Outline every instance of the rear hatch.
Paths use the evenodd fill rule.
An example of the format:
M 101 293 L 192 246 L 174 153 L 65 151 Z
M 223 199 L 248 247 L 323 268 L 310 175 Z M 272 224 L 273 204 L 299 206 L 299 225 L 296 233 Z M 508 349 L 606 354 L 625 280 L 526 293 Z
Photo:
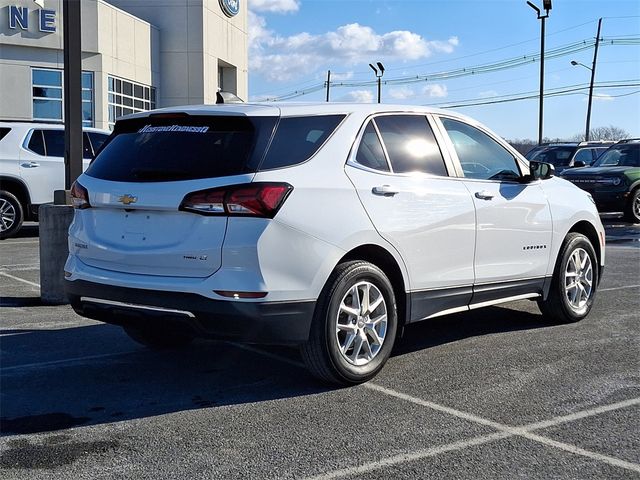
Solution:
M 76 226 L 70 247 L 83 263 L 100 268 L 122 272 L 165 276 L 208 277 L 221 266 L 221 252 L 227 225 L 227 217 L 180 210 L 183 200 L 191 193 L 212 188 L 251 182 L 267 147 L 277 121 L 278 109 L 270 108 L 260 116 L 163 114 L 120 121 L 104 147 L 78 182 L 87 190 L 90 206 L 75 217 Z

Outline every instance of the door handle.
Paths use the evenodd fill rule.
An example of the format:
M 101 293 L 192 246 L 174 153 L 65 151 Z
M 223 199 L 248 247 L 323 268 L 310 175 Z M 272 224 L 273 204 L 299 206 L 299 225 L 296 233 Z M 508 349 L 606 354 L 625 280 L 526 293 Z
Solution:
M 475 197 L 479 199 L 487 200 L 491 200 L 495 195 L 493 193 L 486 190 L 484 190 L 475 193 Z
M 372 193 L 376 195 L 387 196 L 393 196 L 398 193 L 399 193 L 399 190 L 398 190 L 393 187 L 389 185 L 383 185 L 381 186 L 377 186 L 372 188 Z
M 25 168 L 35 168 L 40 166 L 40 163 L 36 162 L 26 162 L 21 164 L 21 166 Z

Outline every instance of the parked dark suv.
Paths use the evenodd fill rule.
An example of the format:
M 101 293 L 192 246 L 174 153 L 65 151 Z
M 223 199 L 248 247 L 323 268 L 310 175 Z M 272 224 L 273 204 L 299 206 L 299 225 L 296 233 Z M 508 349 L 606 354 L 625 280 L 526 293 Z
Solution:
M 602 212 L 624 212 L 627 220 L 633 223 L 640 223 L 640 139 L 622 140 L 609 148 L 591 167 L 577 168 L 564 171 L 561 176 L 588 192 L 593 196 L 598 208 Z
M 541 162 L 552 163 L 556 169 L 556 173 L 559 173 L 566 169 L 576 167 L 590 166 L 609 147 L 615 142 L 595 141 L 593 142 L 578 142 L 552 143 L 542 144 L 529 151 L 525 156 L 529 160 L 533 160 Z

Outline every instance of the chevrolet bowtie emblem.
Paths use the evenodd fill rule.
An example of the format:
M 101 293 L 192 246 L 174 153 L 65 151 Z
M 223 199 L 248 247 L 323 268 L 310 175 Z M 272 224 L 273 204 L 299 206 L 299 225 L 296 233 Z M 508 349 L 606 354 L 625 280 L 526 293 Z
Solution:
M 127 194 L 120 196 L 117 200 L 125 205 L 128 205 L 137 202 L 138 197 Z

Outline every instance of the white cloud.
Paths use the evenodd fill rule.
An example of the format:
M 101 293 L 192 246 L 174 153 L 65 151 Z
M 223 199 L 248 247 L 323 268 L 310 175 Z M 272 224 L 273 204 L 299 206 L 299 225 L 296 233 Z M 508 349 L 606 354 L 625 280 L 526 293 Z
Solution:
M 411 88 L 407 87 L 402 87 L 398 88 L 390 88 L 388 91 L 388 95 L 392 98 L 396 100 L 405 100 L 411 98 L 415 96 L 415 92 Z
M 447 86 L 442 84 L 432 84 L 430 85 L 426 85 L 421 92 L 431 98 L 443 98 L 448 96 Z
M 306 75 L 326 66 L 337 65 L 352 65 L 370 62 L 374 59 L 380 61 L 400 62 L 428 57 L 436 52 L 451 53 L 459 43 L 457 37 L 452 37 L 445 41 L 435 40 L 427 40 L 418 34 L 408 31 L 395 31 L 379 34 L 370 27 L 354 23 L 341 26 L 335 30 L 320 34 L 312 34 L 304 32 L 289 36 L 282 36 L 268 29 L 264 17 L 249 11 L 250 65 L 251 71 L 260 74 L 270 81 L 285 81 Z
M 338 99 L 338 101 L 346 102 L 367 103 L 373 103 L 374 97 L 373 92 L 368 90 L 354 90 L 343 96 Z
M 354 75 L 354 71 L 350 71 L 348 72 L 340 73 L 336 73 L 332 72 L 331 75 L 331 81 L 339 81 L 352 79 Z
M 253 11 L 277 13 L 284 13 L 299 11 L 299 0 L 248 0 L 249 8 Z
M 615 98 L 612 96 L 608 94 L 593 94 L 593 100 L 596 101 L 614 101 Z
M 482 91 L 478 93 L 478 96 L 481 98 L 490 98 L 498 96 L 498 92 L 494 90 L 488 90 L 486 91 Z

